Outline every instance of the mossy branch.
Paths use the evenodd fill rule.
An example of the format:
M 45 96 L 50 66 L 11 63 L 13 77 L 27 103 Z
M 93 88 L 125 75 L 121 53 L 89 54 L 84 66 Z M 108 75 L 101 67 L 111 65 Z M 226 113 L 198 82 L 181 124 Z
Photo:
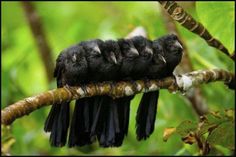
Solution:
M 133 81 L 105 82 L 93 84 L 88 84 L 83 87 L 71 87 L 67 86 L 42 93 L 35 96 L 29 97 L 19 101 L 1 110 L 1 123 L 6 125 L 10 125 L 16 119 L 29 114 L 35 110 L 42 107 L 58 102 L 69 100 L 78 99 L 85 97 L 91 97 L 97 95 L 108 95 L 114 98 L 128 96 L 143 92 L 148 92 L 157 90 L 162 89 L 168 89 L 172 91 L 176 91 L 178 90 L 183 91 L 187 90 L 192 87 L 200 84 L 205 83 L 217 81 L 223 81 L 226 83 L 235 82 L 234 74 L 224 70 L 220 69 L 216 69 L 212 70 L 206 70 L 194 71 L 186 74 L 175 76 L 169 77 L 159 80 L 153 80 L 145 81 L 141 80 Z
M 184 27 L 190 31 L 198 35 L 205 40 L 208 44 L 209 45 L 216 48 L 228 56 L 233 60 L 235 60 L 235 58 L 234 54 L 232 55 L 230 55 L 228 49 L 218 40 L 212 36 L 209 32 L 201 23 L 197 21 L 180 6 L 174 1 L 158 1 L 163 7 L 166 11 L 173 19 L 179 23 Z

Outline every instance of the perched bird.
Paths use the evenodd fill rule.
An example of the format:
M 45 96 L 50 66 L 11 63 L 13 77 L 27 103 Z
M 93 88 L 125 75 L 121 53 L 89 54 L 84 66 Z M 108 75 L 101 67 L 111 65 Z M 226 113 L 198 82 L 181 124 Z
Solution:
M 82 87 L 88 83 L 95 83 L 105 81 L 130 80 L 143 79 L 157 79 L 172 75 L 174 69 L 181 59 L 182 55 L 182 47 L 175 35 L 168 35 L 152 41 L 140 36 L 135 37 L 130 39 L 108 40 L 104 42 L 99 39 L 84 41 L 65 50 L 58 56 L 54 75 L 57 79 L 57 87 L 81 85 Z M 94 97 L 78 99 L 76 102 L 71 122 L 69 138 L 68 143 L 69 147 L 87 145 L 93 143 L 97 137 L 100 146 L 105 147 L 119 146 L 122 144 L 124 137 L 128 132 L 130 106 L 130 102 L 134 96 L 131 96 L 115 99 L 108 96 L 94 96 Z M 51 131 L 50 140 L 52 146 L 65 146 L 69 124 L 69 105 L 70 101 L 65 101 L 54 104 L 53 105 L 46 121 L 44 131 Z M 159 92 L 144 93 L 137 112 L 136 121 L 136 131 L 138 140 L 145 139 L 150 136 L 154 129 L 155 118 L 156 114 Z
M 130 75 L 132 78 L 133 79 L 140 79 L 144 77 L 145 77 L 146 71 L 149 67 L 151 65 L 152 61 L 153 54 L 152 41 L 145 38 L 141 36 L 136 36 L 132 38 L 131 39 L 135 47 L 138 51 L 139 55 L 134 61 L 135 66 L 134 67 Z
M 183 49 L 176 35 L 170 34 L 172 35 L 167 35 L 153 41 L 153 51 L 154 51 L 153 55 L 152 64 L 148 69 L 146 76 L 150 79 L 158 79 L 166 77 L 172 75 L 173 71 L 177 65 L 178 65 L 181 60 L 182 56 L 182 51 Z M 152 92 L 144 93 L 139 105 L 136 117 L 136 131 L 137 139 L 140 140 L 144 140 L 150 136 L 154 130 L 156 114 L 157 110 L 157 104 L 159 95 L 159 91 L 154 91 L 156 92 Z
M 78 146 L 82 146 L 87 145 L 92 143 L 93 141 L 90 137 L 92 124 L 94 119 L 93 112 L 95 97 L 90 97 L 92 98 L 84 98 L 76 100 L 76 102 L 73 114 L 71 123 L 69 139 L 68 143 L 69 147 Z M 98 39 L 88 41 L 84 41 L 79 44 L 84 49 L 85 53 L 85 57 L 87 62 L 88 68 L 86 79 L 86 83 L 91 82 L 95 82 L 103 78 L 99 75 L 97 75 L 97 71 L 100 70 L 101 66 L 104 66 L 104 59 L 102 55 L 102 51 L 104 50 L 104 43 L 102 40 Z
M 102 143 L 99 144 L 103 146 L 104 147 L 109 147 L 113 146 L 117 147 L 121 145 L 123 141 L 125 135 L 127 135 L 128 129 L 129 119 L 130 101 L 133 97 L 125 97 L 117 99 L 108 98 L 105 104 L 109 104 L 111 113 L 113 113 L 114 114 L 109 117 L 114 117 L 112 121 L 112 119 L 107 119 L 107 123 L 109 128 L 110 128 L 108 132 L 104 134 L 108 137 L 103 141 L 102 139 Z M 139 55 L 139 54 L 132 41 L 133 40 L 127 39 L 119 39 L 118 41 L 118 45 L 119 45 L 122 57 L 122 60 L 119 71 L 118 70 L 117 80 L 121 80 L 123 79 L 128 80 L 131 78 L 128 78 L 130 75 L 134 67 L 135 66 L 134 61 Z
M 139 54 L 140 55 L 134 58 L 130 58 L 132 59 L 130 64 L 131 64 L 132 67 L 129 72 L 128 70 L 130 80 L 133 80 L 145 78 L 145 75 L 147 70 L 151 64 L 152 62 L 153 51 L 152 48 L 152 41 L 149 40 L 141 36 L 136 36 L 130 39 L 137 50 Z M 123 111 L 125 116 L 124 119 L 126 120 L 124 124 L 124 132 L 126 136 L 128 132 L 129 117 L 130 107 L 130 101 L 135 97 L 133 96 L 127 96 L 129 97 L 120 98 L 120 104 L 124 105 L 124 109 L 126 109 Z M 129 60 L 125 61 L 128 62 L 129 62 Z
M 100 146 L 105 147 L 119 146 L 122 144 L 125 132 L 124 126 L 126 126 L 129 120 L 129 116 L 126 111 L 128 110 L 129 106 L 125 105 L 121 99 L 114 99 L 108 96 L 101 96 L 98 105 L 93 105 L 98 107 L 95 120 L 92 129 L 92 133 L 97 135 Z M 130 72 L 124 73 L 125 72 L 119 69 L 121 68 L 125 69 L 124 64 L 127 65 L 129 60 L 132 61 L 131 57 L 132 59 L 139 55 L 133 44 L 131 40 L 121 39 L 117 42 L 110 40 L 106 41 L 105 44 L 106 47 L 104 53 L 104 57 L 107 58 L 107 56 L 110 56 L 110 60 L 115 57 L 112 55 L 114 52 L 117 63 L 115 66 L 113 62 L 109 62 L 109 57 L 108 58 L 108 62 L 104 63 L 105 67 L 96 73 L 101 73 L 104 78 L 102 81 L 111 80 L 117 80 L 121 79 L 124 75 L 128 76 Z M 133 66 L 132 63 L 130 63 L 130 66 Z M 133 68 L 131 67 L 130 71 Z
M 135 47 L 131 39 L 119 39 L 118 42 L 123 57 L 122 64 L 120 70 L 120 74 L 119 78 L 122 79 L 128 79 L 126 78 L 131 76 L 130 75 L 133 69 L 136 65 L 133 64 L 135 64 L 134 61 L 139 55 L 139 53 L 137 49 Z
M 166 61 L 166 71 L 165 69 L 164 74 L 161 78 L 173 75 L 173 72 L 176 67 L 181 61 L 183 53 L 183 48 L 181 43 L 177 36 L 173 34 L 169 34 L 171 35 L 167 35 L 159 39 L 160 44 L 163 45 L 164 57 Z
M 68 48 L 61 52 L 56 61 L 56 67 L 54 73 L 54 77 L 56 77 L 57 81 L 57 87 L 70 86 L 79 85 L 77 84 L 82 83 L 83 80 L 86 80 L 87 72 L 88 68 L 84 50 L 81 46 L 77 45 L 75 45 Z M 69 105 L 70 101 L 64 101 L 62 102 L 53 104 L 49 114 L 46 120 L 44 130 L 47 132 L 51 131 L 50 140 L 52 146 L 58 146 L 56 147 L 64 146 L 66 142 L 67 137 L 67 133 L 69 125 L 69 112 L 70 114 L 69 108 L 70 110 Z M 78 82 L 78 78 L 80 79 Z
M 94 122 L 91 131 L 91 136 L 97 136 L 100 146 L 107 147 L 112 145 L 116 132 L 118 132 L 120 127 L 118 123 L 116 122 L 119 120 L 117 108 L 112 102 L 113 100 L 111 97 L 107 96 L 96 96 L 95 99 L 96 99 L 94 103 Z M 116 41 L 112 40 L 106 40 L 104 46 L 105 44 L 104 52 L 103 50 L 102 54 L 104 58 L 104 62 L 96 73 L 96 75 L 102 76 L 101 77 L 101 79 L 97 81 L 101 81 L 116 80 L 119 73 L 118 74 L 119 71 L 122 59 L 120 48 Z

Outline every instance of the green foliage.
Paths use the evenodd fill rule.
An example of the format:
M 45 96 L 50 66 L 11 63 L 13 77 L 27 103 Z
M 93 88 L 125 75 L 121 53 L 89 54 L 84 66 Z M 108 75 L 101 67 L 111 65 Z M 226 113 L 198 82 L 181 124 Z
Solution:
M 235 49 L 235 44 L 234 46 L 235 40 L 235 35 L 234 37 L 235 31 L 235 2 L 196 2 L 196 8 L 198 16 L 203 25 L 208 29 L 211 34 L 222 42 L 228 49 L 231 54 Z
M 207 140 L 208 141 L 210 145 L 220 145 L 233 150 L 235 147 L 235 123 L 231 121 L 229 123 L 228 121 L 221 124 L 215 129 L 214 129 L 208 137 Z M 227 131 L 230 130 L 232 131 Z
M 1 145 L 2 143 L 1 148 L 1 155 L 9 155 L 9 153 L 10 149 L 15 142 L 15 140 L 11 132 L 11 130 L 10 126 L 7 126 L 1 125 Z
M 177 133 L 183 137 L 187 136 L 189 133 L 194 131 L 198 128 L 197 127 L 196 123 L 189 121 L 183 121 L 176 129 Z
M 177 134 L 173 134 L 171 138 L 167 142 L 163 142 L 162 135 L 166 127 L 170 126 L 174 127 L 181 123 L 185 118 L 193 122 L 197 121 L 198 117 L 189 102 L 183 95 L 170 93 L 166 90 L 161 90 L 158 105 L 158 111 L 156 119 L 155 130 L 148 140 L 139 142 L 136 140 L 135 127 L 135 118 L 138 105 L 142 94 L 138 94 L 132 102 L 131 107 L 129 132 L 123 143 L 122 147 L 105 149 L 98 147 L 97 143 L 91 146 L 73 148 L 69 149 L 68 147 L 56 148 L 51 147 L 49 143 L 49 134 L 43 131 L 44 122 L 51 107 L 43 108 L 15 121 L 12 125 L 10 130 L 16 142 L 10 148 L 10 155 L 115 155 L 196 155 L 198 146 L 194 144 L 190 146 L 182 142 Z M 42 20 L 44 30 L 55 61 L 61 50 L 75 43 L 85 40 L 96 38 L 107 39 L 111 38 L 114 39 L 124 37 L 137 26 L 143 26 L 148 32 L 150 39 L 154 39 L 169 32 L 166 31 L 164 19 L 160 7 L 157 2 L 54 2 L 33 2 Z M 2 24 L 1 30 L 2 32 L 2 83 L 1 108 L 2 108 L 26 97 L 43 92 L 56 87 L 55 81 L 48 83 L 40 56 L 27 22 L 20 2 L 2 2 L 1 10 Z M 206 69 L 216 67 L 234 71 L 234 63 L 223 54 L 219 53 L 216 49 L 208 46 L 206 42 L 201 39 L 181 26 L 177 25 L 181 36 L 186 43 L 191 61 L 195 70 L 202 69 Z M 218 82 L 201 86 L 204 101 L 208 104 L 209 110 L 223 110 L 229 108 L 234 108 L 235 103 L 235 95 L 234 91 L 227 89 L 222 82 Z M 196 18 L 197 14 L 193 5 L 189 5 L 187 11 Z M 217 145 L 216 149 L 227 154 L 227 150 Z M 222 25 L 218 23 L 218 19 L 212 22 L 216 26 Z M 219 39 L 225 38 L 224 33 L 220 33 Z M 233 48 L 234 43 L 228 42 L 226 45 L 230 43 L 229 47 Z M 204 127 L 208 130 L 211 125 Z M 209 3 L 205 3 L 207 8 Z M 233 33 L 227 36 L 233 36 Z M 223 26 L 227 24 L 223 22 Z M 207 25 L 207 29 L 211 28 Z M 226 130 L 231 133 L 231 130 Z M 220 32 L 224 32 L 229 29 Z
M 198 143 L 199 149 L 210 149 L 215 146 L 218 145 L 222 146 L 229 149 L 230 150 L 234 150 L 235 148 L 235 127 L 234 110 L 226 110 L 223 112 L 212 112 L 208 114 L 201 117 L 200 116 L 201 120 L 198 123 L 187 120 L 182 122 L 176 127 L 176 131 L 172 131 L 171 134 L 177 133 L 185 143 L 189 144 Z M 165 140 L 167 140 L 165 137 L 167 133 L 164 132 L 164 136 Z M 174 130 L 173 127 L 172 130 Z M 209 144 L 210 146 L 207 145 Z

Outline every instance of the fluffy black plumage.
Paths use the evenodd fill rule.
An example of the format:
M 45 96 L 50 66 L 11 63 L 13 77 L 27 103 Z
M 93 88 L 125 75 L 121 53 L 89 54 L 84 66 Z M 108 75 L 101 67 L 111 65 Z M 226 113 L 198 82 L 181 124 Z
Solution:
M 153 52 L 152 47 L 152 41 L 149 40 L 141 36 L 138 36 L 131 38 L 132 43 L 133 43 L 135 48 L 138 50 L 139 56 L 135 58 L 130 62 L 134 64 L 131 66 L 133 66 L 131 71 L 129 71 L 129 75 L 132 80 L 140 79 L 145 78 L 145 75 L 147 70 L 152 63 Z M 130 97 L 121 98 L 121 100 L 126 108 L 126 109 L 124 112 L 127 118 L 128 117 L 129 119 L 129 111 L 130 101 L 135 97 L 133 96 L 128 96 Z M 125 128 L 125 134 L 129 133 L 128 132 L 128 122 L 130 121 L 126 121 L 124 128 Z
M 140 36 L 135 37 L 131 39 L 119 39 L 118 41 L 108 40 L 104 42 L 98 39 L 82 42 L 63 51 L 57 59 L 57 63 L 54 75 L 57 79 L 57 86 L 61 87 L 65 85 L 73 86 L 86 84 L 90 82 L 114 81 L 119 80 L 154 79 L 161 78 L 172 75 L 173 70 L 180 61 L 182 56 L 182 48 L 175 35 L 168 35 L 153 41 L 151 41 Z M 93 143 L 96 136 L 101 147 L 121 146 L 124 136 L 128 133 L 130 102 L 134 96 L 125 97 L 117 99 L 113 99 L 108 96 L 94 96 L 96 97 L 83 98 L 76 101 L 71 123 L 69 139 L 69 147 L 87 145 Z M 69 101 L 53 105 L 45 124 L 45 131 L 51 131 L 50 141 L 53 146 L 61 146 L 65 145 L 69 123 Z M 154 125 L 155 121 L 159 92 L 144 93 L 137 112 L 136 120 L 137 122 L 137 127 L 136 131 L 138 140 L 145 139 L 150 136 L 154 129 Z
M 85 56 L 84 50 L 81 46 L 75 45 L 62 51 L 60 55 L 58 57 L 56 63 L 56 67 L 54 73 L 54 77 L 58 78 L 57 79 L 57 86 L 58 88 L 67 85 L 71 86 L 78 85 L 81 81 L 86 79 L 87 73 L 87 62 Z M 56 147 L 64 146 L 66 142 L 67 137 L 67 133 L 69 125 L 69 105 L 70 101 L 66 101 L 66 102 L 57 103 L 53 104 L 49 114 L 46 120 L 44 129 L 46 132 L 51 131 L 50 140 L 52 146 L 58 146 Z M 80 80 L 76 79 L 80 77 Z
M 154 51 L 152 64 L 149 68 L 147 74 L 146 74 L 148 78 L 154 79 L 163 78 L 172 75 L 174 69 L 178 64 L 181 60 L 182 56 L 182 47 L 178 40 L 177 36 L 176 36 L 172 34 L 171 35 L 167 35 L 153 41 L 153 49 Z M 139 105 L 136 117 L 136 131 L 137 139 L 140 140 L 144 139 L 144 140 L 150 136 L 154 130 L 156 114 L 157 110 L 157 104 L 159 95 L 159 91 L 155 91 L 155 92 L 144 93 Z
M 131 39 L 136 49 L 138 50 L 139 54 L 139 55 L 134 61 L 135 66 L 134 66 L 130 75 L 133 79 L 139 79 L 145 77 L 146 71 L 149 67 L 151 65 L 152 61 L 153 54 L 152 41 L 149 40 L 141 36 L 136 36 L 132 38 Z
M 114 136 L 113 136 L 118 129 L 119 131 L 119 124 L 117 123 L 118 119 L 116 106 L 112 104 L 112 98 L 108 96 L 97 96 L 95 97 L 94 106 L 94 120 L 93 125 L 91 131 L 91 136 L 97 135 L 97 136 L 100 146 L 106 147 L 111 146 L 114 140 Z M 104 58 L 103 64 L 102 65 L 96 73 L 96 75 L 102 76 L 100 77 L 102 78 L 98 81 L 101 81 L 116 80 L 122 59 L 122 58 L 119 45 L 115 41 L 111 40 L 107 40 L 104 45 L 105 45 L 104 51 L 102 51 L 102 54 Z
M 159 38 L 157 42 L 159 42 L 161 46 L 162 44 L 163 46 L 164 57 L 166 61 L 166 70 L 162 71 L 164 72 L 164 76 L 163 74 L 162 78 L 165 77 L 172 75 L 175 68 L 180 62 L 182 58 L 183 50 L 182 44 L 181 43 L 177 36 L 173 34 L 169 34 L 171 35 L 162 36 L 164 37 Z M 156 42 L 155 40 L 154 43 Z
M 130 102 L 133 97 L 132 95 L 131 97 L 127 97 L 116 99 L 109 98 L 107 102 L 106 101 L 107 105 L 109 102 L 110 106 L 110 113 L 113 113 L 113 123 L 110 119 L 109 124 L 111 127 L 114 123 L 116 127 L 114 129 L 110 129 L 107 134 L 108 134 L 108 141 L 104 141 L 103 147 L 104 146 L 105 147 L 116 146 L 117 147 L 121 145 L 123 141 L 125 134 L 126 136 L 128 132 L 129 118 L 130 106 Z M 131 79 L 127 77 L 130 76 L 132 71 L 133 71 L 135 64 L 134 60 L 139 56 L 139 54 L 132 41 L 133 40 L 127 39 L 119 39 L 118 42 L 120 49 L 122 57 L 122 62 L 120 68 L 118 72 L 119 74 L 117 77 L 118 80 L 124 79 L 126 80 Z
M 93 105 L 96 97 L 93 97 L 89 98 L 84 98 L 77 100 L 75 106 L 71 124 L 70 131 L 69 141 L 68 143 L 69 147 L 78 146 L 82 146 L 86 145 L 91 144 L 94 140 L 90 138 L 91 130 L 92 125 L 94 117 L 93 113 L 94 107 Z M 97 71 L 102 67 L 100 66 L 104 66 L 103 61 L 104 59 L 102 55 L 102 51 L 104 50 L 104 43 L 103 41 L 99 39 L 94 39 L 96 40 L 85 41 L 80 43 L 79 45 L 82 46 L 85 51 L 85 57 L 87 62 L 88 68 L 87 78 L 86 82 L 95 82 L 102 79 L 101 75 L 97 75 Z
M 118 42 L 123 58 L 121 67 L 120 71 L 120 75 L 119 78 L 122 79 L 129 77 L 130 77 L 130 75 L 135 65 L 134 66 L 134 61 L 139 55 L 139 53 L 135 47 L 131 39 L 119 39 Z
M 105 147 L 120 146 L 123 141 L 125 133 L 127 133 L 129 118 L 129 104 L 126 104 L 125 99 L 116 99 L 114 100 L 110 97 L 106 96 L 102 96 L 97 99 L 98 104 L 94 104 L 94 106 L 98 106 L 97 108 L 96 117 L 92 129 L 92 133 L 97 135 L 99 142 L 100 146 Z M 130 62 L 130 66 L 128 62 L 139 55 L 133 44 L 131 40 L 119 39 L 117 44 L 115 41 L 109 40 L 105 42 L 106 49 L 105 47 L 103 55 L 106 60 L 104 63 L 104 67 L 103 67 L 96 73 L 104 77 L 101 81 L 112 80 L 116 80 L 120 79 L 124 76 L 129 75 L 129 71 L 120 70 L 120 68 L 125 69 L 125 65 L 130 67 L 130 70 L 132 70 L 133 63 Z M 123 60 L 126 59 L 126 61 Z M 115 58 L 114 56 L 115 53 Z

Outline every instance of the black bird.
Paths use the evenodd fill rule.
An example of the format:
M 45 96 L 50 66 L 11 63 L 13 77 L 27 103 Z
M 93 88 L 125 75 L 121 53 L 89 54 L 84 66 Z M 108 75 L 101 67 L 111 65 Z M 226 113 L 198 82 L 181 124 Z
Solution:
M 154 50 L 152 65 L 150 66 L 146 75 L 149 79 L 158 79 L 166 77 L 172 75 L 173 71 L 177 65 L 178 65 L 181 60 L 182 56 L 182 51 L 183 49 L 176 35 L 170 34 L 172 35 L 167 35 L 153 41 L 153 52 Z M 150 136 L 154 130 L 156 114 L 157 110 L 157 104 L 159 95 L 159 91 L 155 91 L 155 92 L 144 93 L 139 105 L 136 117 L 136 131 L 137 139 L 140 140 L 144 139 L 144 140 Z
M 90 97 L 92 98 L 84 98 L 76 100 L 76 102 L 70 128 L 69 142 L 68 143 L 69 147 L 78 146 L 82 146 L 86 145 L 91 144 L 94 140 L 90 138 L 92 124 L 94 119 L 93 112 L 95 97 Z M 82 46 L 85 51 L 85 57 L 87 62 L 88 68 L 87 76 L 86 79 L 87 79 L 85 83 L 92 82 L 96 82 L 96 81 L 101 79 L 102 77 L 98 75 L 97 76 L 97 71 L 103 66 L 104 60 L 102 54 L 102 52 L 104 48 L 104 43 L 102 40 L 98 39 L 93 39 L 95 40 L 85 41 L 82 42 L 78 45 Z
M 182 54 L 178 52 L 182 52 L 181 45 L 177 42 L 177 37 L 173 35 L 167 35 L 153 42 L 153 51 L 151 46 L 152 42 L 142 37 L 136 37 L 132 39 L 120 39 L 116 42 L 112 40 L 104 41 L 98 39 L 82 42 L 63 51 L 57 59 L 57 63 L 54 75 L 57 79 L 57 86 L 61 87 L 66 85 L 70 86 L 86 84 L 90 82 L 98 82 L 112 80 L 122 80 L 139 79 L 144 77 L 153 78 L 161 78 L 171 75 L 176 65 L 180 62 Z M 129 116 L 130 102 L 133 96 L 116 99 L 106 96 L 97 96 L 89 98 L 84 98 L 77 100 L 72 118 L 69 139 L 69 147 L 91 144 L 97 135 L 100 146 L 106 147 L 115 146 L 119 146 L 122 144 L 124 137 L 128 132 Z M 53 104 L 52 108 L 45 123 L 45 131 L 51 131 L 50 140 L 52 146 L 61 146 L 65 145 L 69 123 L 69 105 L 70 101 L 65 101 L 57 104 Z M 153 94 L 145 93 L 140 103 L 136 118 L 137 122 L 137 137 L 139 140 L 147 138 L 153 132 L 156 112 L 156 106 L 159 92 Z M 147 102 L 147 105 L 143 105 Z
M 135 66 L 136 66 L 134 60 L 136 60 L 138 58 L 139 54 L 138 50 L 135 48 L 134 44 L 131 39 L 119 39 L 118 42 L 123 58 L 121 67 L 120 72 L 120 79 L 127 79 L 127 77 L 129 78 Z
M 126 128 L 123 128 L 128 125 L 129 117 L 129 106 L 123 103 L 123 99 L 114 99 L 108 96 L 101 96 L 98 104 L 98 108 L 95 119 L 94 124 L 92 128 L 92 133 L 97 135 L 99 142 L 100 146 L 105 147 L 119 146 L 122 144 Z M 104 57 L 110 56 L 107 60 L 114 58 L 112 54 L 113 51 L 116 57 L 117 63 L 115 66 L 113 62 L 108 62 L 104 64 L 104 68 L 102 68 L 100 72 L 104 78 L 103 81 L 110 80 L 119 80 L 125 76 L 129 76 L 129 71 L 125 71 L 125 65 L 132 70 L 132 58 L 135 58 L 139 55 L 133 44 L 131 40 L 121 39 L 117 42 L 109 40 L 105 42 L 106 47 L 104 53 Z M 121 67 L 124 70 L 120 70 Z M 130 62 L 128 65 L 128 60 Z
M 120 46 L 123 58 L 121 68 L 119 73 L 121 74 L 119 78 L 121 80 L 132 80 L 132 73 L 134 70 L 136 65 L 135 61 L 138 59 L 139 55 L 139 53 L 132 40 L 133 39 L 119 39 L 118 42 L 119 46 Z M 116 146 L 120 146 L 122 144 L 124 137 L 124 136 L 128 134 L 129 119 L 130 107 L 130 102 L 133 98 L 135 96 L 127 96 L 129 97 L 125 97 L 117 99 L 114 100 L 114 104 L 116 101 L 119 113 L 120 126 L 123 126 L 121 131 L 116 137 Z
M 87 75 L 87 67 L 88 69 L 87 62 L 85 56 L 84 50 L 81 46 L 75 45 L 68 48 L 61 52 L 56 61 L 56 67 L 54 73 L 54 77 L 58 78 L 57 79 L 57 88 L 62 87 L 67 85 L 70 86 L 78 85 L 82 81 L 78 81 L 77 77 L 81 80 L 85 80 Z M 46 120 L 44 130 L 47 132 L 51 131 L 50 140 L 51 145 L 54 146 L 60 147 L 65 145 L 67 137 L 67 133 L 69 125 L 69 116 L 70 110 L 69 105 L 70 101 L 64 101 L 62 102 L 53 104 L 49 114 Z
M 145 38 L 141 36 L 136 36 L 132 38 L 131 39 L 135 47 L 138 51 L 139 53 L 139 57 L 137 57 L 134 61 L 135 66 L 134 67 L 130 75 L 133 79 L 142 79 L 140 78 L 145 77 L 146 71 L 149 67 L 151 65 L 152 61 L 153 54 L 152 41 Z
M 91 134 L 92 137 L 96 135 L 98 139 L 100 146 L 106 147 L 111 146 L 112 146 L 114 141 L 114 137 L 117 132 L 119 132 L 120 128 L 118 121 L 119 119 L 118 115 L 117 106 L 113 104 L 113 100 L 111 97 L 107 96 L 97 96 L 94 105 L 94 122 L 92 127 Z M 111 40 L 107 40 L 106 42 L 105 40 L 105 47 L 103 52 L 102 52 L 104 59 L 104 61 L 102 65 L 95 75 L 98 75 L 102 78 L 98 81 L 101 81 L 116 80 L 117 78 L 121 63 L 122 59 L 120 48 L 116 41 Z
M 114 118 L 113 123 L 111 120 L 109 123 L 110 126 L 116 126 L 116 128 L 112 130 L 112 128 L 109 132 L 108 140 L 105 140 L 102 144 L 102 146 L 107 147 L 115 146 L 117 147 L 121 145 L 123 141 L 125 134 L 126 136 L 128 132 L 129 116 L 130 106 L 130 102 L 133 97 L 122 97 L 124 98 L 114 99 L 110 98 L 110 99 L 109 103 L 112 111 L 113 108 L 114 112 Z M 130 75 L 135 65 L 134 61 L 139 55 L 139 54 L 132 41 L 133 40 L 127 39 L 119 39 L 118 42 L 122 56 L 122 61 L 119 72 L 118 73 L 117 79 L 119 80 L 123 79 L 127 80 L 131 80 Z
M 171 35 L 167 35 L 159 39 L 159 43 L 160 42 L 162 46 L 163 44 L 164 57 L 166 61 L 166 68 L 165 73 L 163 77 L 165 77 L 173 75 L 173 72 L 176 67 L 181 61 L 183 52 L 183 48 L 181 43 L 177 36 L 173 34 L 169 34 Z
M 129 73 L 129 77 L 133 80 L 145 78 L 146 71 L 152 63 L 153 50 L 152 49 L 152 41 L 149 40 L 141 36 L 136 36 L 132 38 L 131 39 L 131 40 L 137 50 L 139 54 L 139 56 L 132 59 L 130 64 L 132 64 L 132 70 L 131 70 L 126 73 Z M 121 98 L 120 101 L 122 101 L 121 104 L 124 104 L 126 110 L 124 112 L 127 118 L 123 118 L 125 119 L 128 119 L 127 121 L 125 121 L 124 127 L 124 131 L 127 136 L 128 131 L 129 116 L 129 112 L 130 101 L 135 97 L 133 96 L 127 96 L 129 97 Z M 129 62 L 128 60 L 125 62 Z

